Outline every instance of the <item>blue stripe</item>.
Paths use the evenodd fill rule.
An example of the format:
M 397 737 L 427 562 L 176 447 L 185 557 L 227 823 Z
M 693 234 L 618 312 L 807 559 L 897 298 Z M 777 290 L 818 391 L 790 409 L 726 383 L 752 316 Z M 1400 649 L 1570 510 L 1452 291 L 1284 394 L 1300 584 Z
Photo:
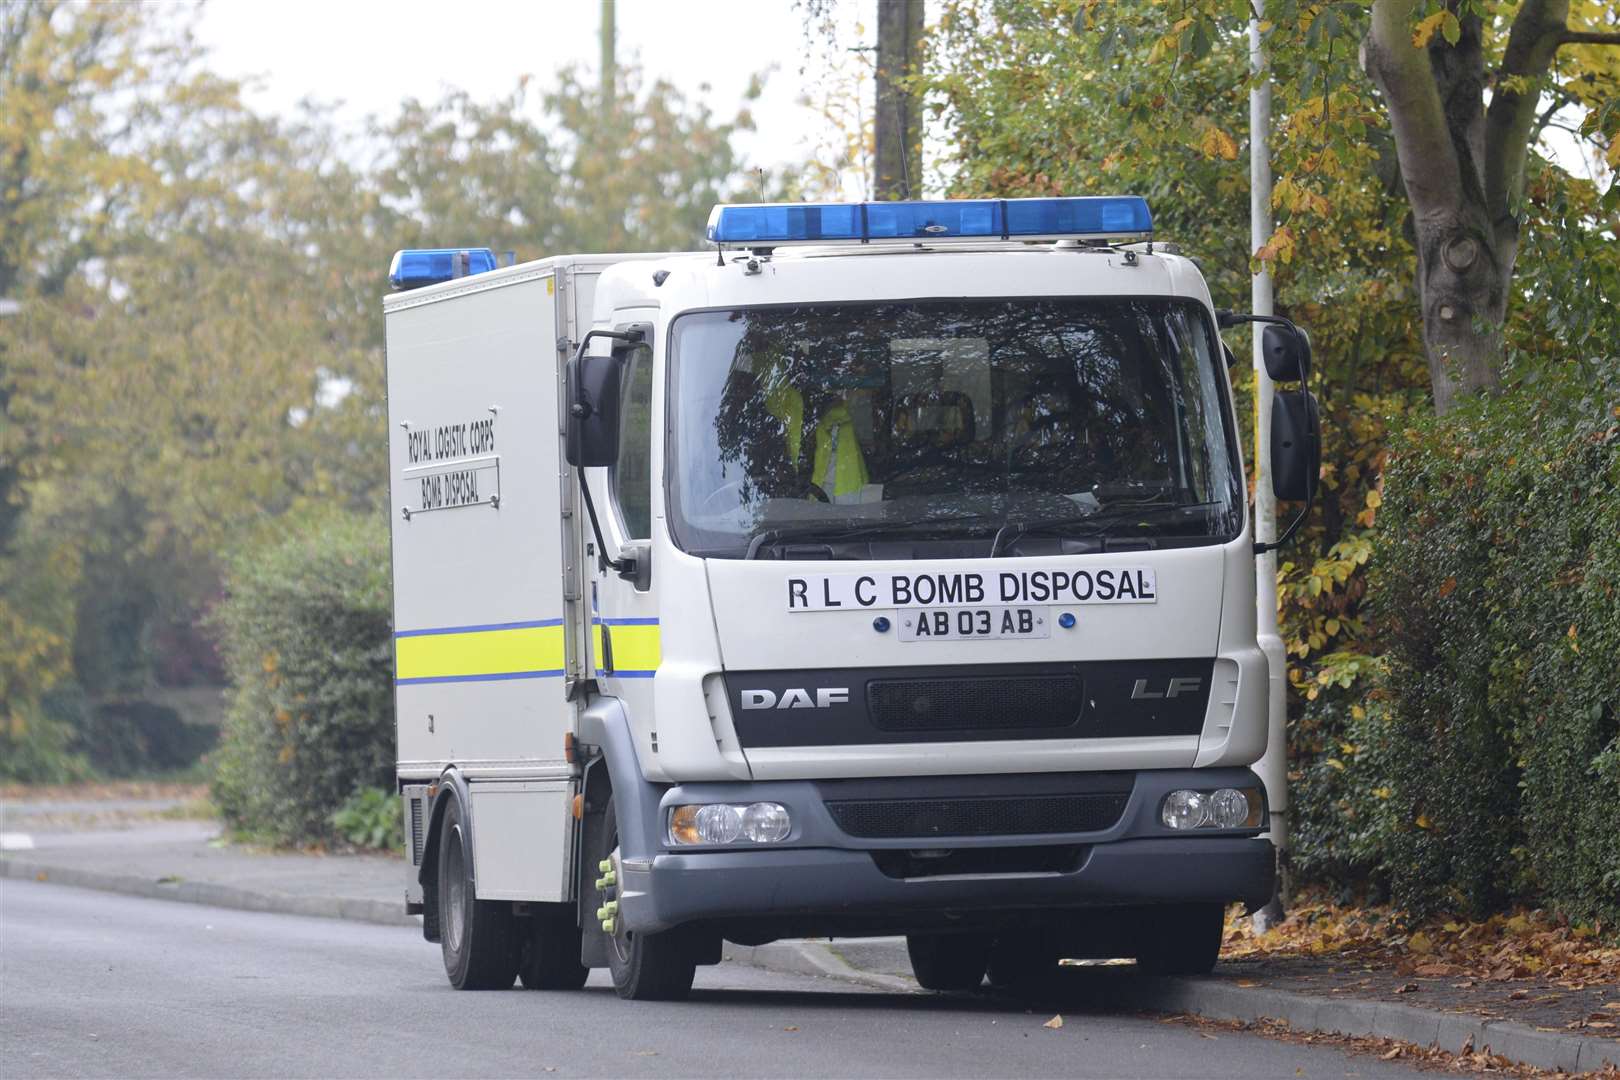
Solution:
M 542 628 L 562 625 L 564 620 L 560 618 L 502 623 L 459 626 L 398 631 L 393 634 L 396 639 L 408 637 L 480 632 L 515 629 Z
M 562 677 L 566 673 L 561 669 L 503 673 L 424 677 L 396 679 L 396 685 L 436 684 L 443 683 L 503 681 L 525 679 Z
M 650 670 L 624 670 L 620 669 L 608 672 L 598 667 L 596 673 L 599 677 L 608 678 L 651 678 L 656 675 L 656 671 Z
M 597 618 L 592 621 L 612 626 L 659 626 L 659 619 L 655 617 L 626 617 L 624 618 Z

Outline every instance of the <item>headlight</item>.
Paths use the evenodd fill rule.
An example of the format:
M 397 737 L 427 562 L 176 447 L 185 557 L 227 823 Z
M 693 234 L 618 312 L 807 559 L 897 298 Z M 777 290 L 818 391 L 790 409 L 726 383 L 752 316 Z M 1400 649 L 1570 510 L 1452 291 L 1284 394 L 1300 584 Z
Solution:
M 1250 810 L 1248 799 L 1242 791 L 1231 789 L 1219 789 L 1210 797 L 1209 812 L 1210 823 L 1216 828 L 1242 828 L 1249 818 Z
M 1165 800 L 1161 816 L 1164 824 L 1173 829 L 1184 830 L 1193 829 L 1205 824 L 1207 820 L 1208 809 L 1204 793 L 1188 790 L 1178 790 L 1172 792 Z
M 669 842 L 674 845 L 728 845 L 740 842 L 758 844 L 776 843 L 785 839 L 791 831 L 791 820 L 787 808 L 769 801 L 750 804 L 698 804 L 676 806 L 671 813 L 668 828 Z
M 1204 829 L 1249 829 L 1261 827 L 1265 800 L 1261 789 L 1236 789 L 1224 788 L 1211 791 L 1175 790 L 1166 797 L 1161 808 L 1161 820 L 1166 827 L 1178 830 Z
M 757 843 L 776 843 L 786 838 L 790 830 L 790 820 L 786 809 L 779 804 L 763 802 L 750 805 L 744 812 L 742 818 L 742 830 L 745 838 Z
M 737 807 L 724 804 L 702 806 L 697 812 L 695 818 L 696 829 L 701 842 L 707 844 L 730 844 L 738 838 L 742 829 L 742 815 Z

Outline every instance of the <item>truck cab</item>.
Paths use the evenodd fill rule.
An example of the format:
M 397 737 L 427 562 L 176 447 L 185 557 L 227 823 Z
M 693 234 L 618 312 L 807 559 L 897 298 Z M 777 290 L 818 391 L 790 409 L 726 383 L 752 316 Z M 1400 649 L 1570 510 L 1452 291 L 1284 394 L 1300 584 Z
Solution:
M 416 403 L 489 399 L 493 426 L 523 433 L 490 440 L 501 496 L 439 516 L 410 512 L 409 446 L 395 448 L 396 633 L 407 643 L 425 617 L 473 628 L 522 624 L 561 647 L 511 662 L 534 678 L 489 678 L 415 682 L 400 665 L 401 785 L 412 851 L 409 897 L 456 985 L 577 985 L 590 967 L 607 967 L 624 997 L 679 997 L 727 941 L 749 945 L 789 936 L 906 935 L 919 982 L 937 990 L 1042 980 L 1063 957 L 1133 957 L 1147 971 L 1206 971 L 1214 962 L 1228 903 L 1264 904 L 1275 884 L 1265 791 L 1250 767 L 1267 748 L 1268 666 L 1256 639 L 1254 546 L 1218 315 L 1195 264 L 1152 244 L 1146 203 L 1123 198 L 717 207 L 704 253 L 593 258 L 586 319 L 578 265 L 553 266 L 543 301 L 455 313 L 457 302 L 520 285 L 524 266 L 467 276 L 390 298 L 390 427 L 408 444 Z M 405 752 L 427 709 L 469 737 Z M 478 570 L 459 582 L 426 553 L 448 549 Z M 471 450 L 430 465 L 445 476 L 478 457 Z M 459 644 L 470 675 L 486 672 L 471 638 Z M 433 327 L 410 317 L 444 295 Z

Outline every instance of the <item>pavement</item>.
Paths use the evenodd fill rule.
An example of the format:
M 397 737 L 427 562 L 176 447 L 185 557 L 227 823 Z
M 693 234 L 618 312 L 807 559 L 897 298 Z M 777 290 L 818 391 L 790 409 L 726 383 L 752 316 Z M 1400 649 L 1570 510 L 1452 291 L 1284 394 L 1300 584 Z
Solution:
M 28 826 L 49 820 L 27 814 L 25 803 L 0 802 L 0 877 L 5 880 L 0 923 L 9 934 L 15 923 L 17 880 L 85 888 L 248 911 L 343 920 L 396 927 L 420 925 L 403 912 L 405 862 L 388 856 L 266 852 L 226 844 L 216 822 L 139 820 L 118 829 Z M 1127 966 L 1075 970 L 1052 1001 L 1026 1002 L 1025 1006 L 1095 1014 L 1126 1009 L 1245 1022 L 1279 1020 L 1295 1031 L 1386 1038 L 1453 1051 L 1487 1049 L 1516 1063 L 1575 1072 L 1620 1065 L 1620 1040 L 1541 1029 L 1530 1024 L 1356 995 L 1353 980 L 1265 979 L 1253 964 L 1221 964 L 1212 976 L 1200 978 L 1136 977 Z M 995 1001 L 993 995 L 934 995 L 921 992 L 911 978 L 903 938 L 783 941 L 753 948 L 728 945 L 720 972 L 761 971 L 784 976 L 836 981 L 849 992 L 876 992 L 930 1001 L 951 1000 L 954 1008 Z M 438 951 L 413 937 L 434 963 Z M 3 960 L 10 983 L 11 955 Z

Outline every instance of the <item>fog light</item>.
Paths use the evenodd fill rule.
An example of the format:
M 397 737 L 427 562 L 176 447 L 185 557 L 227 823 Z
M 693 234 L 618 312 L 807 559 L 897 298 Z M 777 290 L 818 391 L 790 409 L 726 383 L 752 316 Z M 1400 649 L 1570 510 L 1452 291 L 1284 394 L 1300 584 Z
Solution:
M 775 843 L 787 837 L 791 826 L 787 810 L 778 803 L 760 802 L 748 806 L 742 816 L 742 833 L 748 840 L 758 843 Z
M 1170 828 L 1180 830 L 1194 829 L 1205 824 L 1208 820 L 1208 801 L 1204 793 L 1190 790 L 1175 790 L 1166 798 L 1161 811 L 1161 818 L 1164 824 Z
M 1209 823 L 1218 828 L 1241 828 L 1248 822 L 1250 817 L 1250 806 L 1248 797 L 1243 791 L 1232 789 L 1219 789 L 1212 794 L 1209 801 Z

